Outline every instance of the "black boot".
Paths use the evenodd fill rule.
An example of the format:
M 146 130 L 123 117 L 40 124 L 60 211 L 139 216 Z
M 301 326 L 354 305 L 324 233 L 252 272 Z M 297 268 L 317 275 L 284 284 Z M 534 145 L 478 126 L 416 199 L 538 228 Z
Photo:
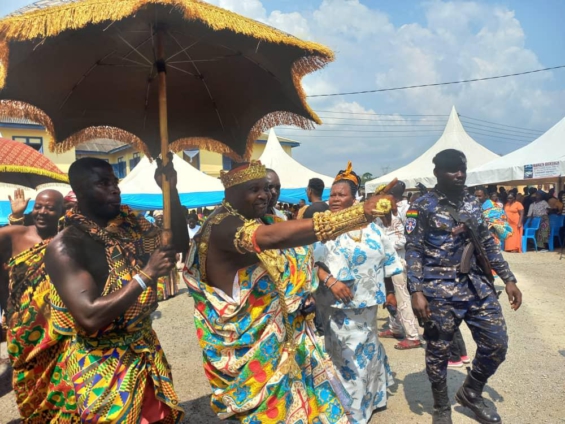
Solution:
M 482 396 L 482 394 L 486 381 L 481 381 L 474 377 L 472 371 L 469 372 L 463 385 L 457 392 L 455 397 L 457 402 L 473 411 L 478 421 L 482 424 L 502 423 L 501 418 L 494 407 L 489 407 L 485 402 Z
M 434 411 L 432 417 L 432 424 L 452 424 L 451 413 L 451 405 L 449 399 L 447 385 L 447 381 L 436 383 L 432 383 L 432 392 L 434 400 Z

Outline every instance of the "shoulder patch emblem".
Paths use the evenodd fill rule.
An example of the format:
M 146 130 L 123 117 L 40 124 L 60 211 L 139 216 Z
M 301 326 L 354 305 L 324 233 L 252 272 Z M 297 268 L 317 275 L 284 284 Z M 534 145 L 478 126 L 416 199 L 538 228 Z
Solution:
M 417 222 L 416 218 L 412 217 L 408 217 L 406 220 L 405 225 L 405 229 L 407 233 L 407 234 L 411 234 L 416 228 L 417 226 Z M 417 213 L 416 211 L 416 215 L 417 217 Z

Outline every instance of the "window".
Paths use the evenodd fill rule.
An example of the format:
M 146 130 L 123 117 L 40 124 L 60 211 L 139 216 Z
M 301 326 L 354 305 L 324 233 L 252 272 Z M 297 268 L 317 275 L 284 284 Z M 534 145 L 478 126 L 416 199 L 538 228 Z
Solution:
M 11 138 L 15 141 L 23 142 L 25 144 L 33 148 L 41 153 L 43 153 L 43 138 L 41 137 L 36 137 L 18 136 L 14 136 Z
M 125 178 L 126 174 L 127 174 L 126 163 L 122 159 L 121 163 L 118 159 L 118 163 L 114 164 L 112 164 L 113 170 L 117 178 L 120 179 Z
M 199 149 L 193 149 L 191 150 L 184 150 L 184 160 L 189 163 L 194 167 L 199 170 L 200 170 L 200 160 Z
M 118 157 L 117 162 L 120 163 L 124 162 L 124 158 L 122 157 Z
M 222 158 L 222 164 L 223 170 L 229 171 L 230 170 L 233 168 L 233 160 L 227 156 L 223 155 Z
M 133 158 L 129 160 L 130 173 L 133 169 L 134 169 L 141 159 L 140 154 L 141 153 L 135 152 L 137 153 L 133 153 Z

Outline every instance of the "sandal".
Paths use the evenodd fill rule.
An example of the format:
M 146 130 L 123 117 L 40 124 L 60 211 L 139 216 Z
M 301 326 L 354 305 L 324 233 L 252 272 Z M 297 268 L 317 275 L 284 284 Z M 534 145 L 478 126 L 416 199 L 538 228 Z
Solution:
M 406 339 L 401 341 L 393 347 L 398 350 L 405 350 L 422 347 L 420 340 L 410 340 Z
M 391 329 L 387 329 L 387 330 L 379 332 L 378 335 L 379 338 L 392 338 L 401 339 L 403 338 L 403 334 L 399 333 L 394 333 Z

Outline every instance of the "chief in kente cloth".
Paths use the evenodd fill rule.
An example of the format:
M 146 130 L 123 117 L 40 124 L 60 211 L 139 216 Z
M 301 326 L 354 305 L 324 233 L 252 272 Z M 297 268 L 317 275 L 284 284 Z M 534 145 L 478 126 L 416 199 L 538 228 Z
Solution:
M 317 241 L 332 240 L 349 231 L 366 226 L 375 219 L 378 197 L 336 213 L 316 213 L 313 218 L 283 222 L 262 221 L 269 205 L 270 195 L 265 167 L 257 162 L 250 162 L 221 175 L 225 190 L 225 200 L 205 223 L 196 238 L 187 259 L 184 277 L 195 304 L 194 318 L 197 336 L 203 352 L 204 369 L 212 389 L 211 407 L 221 419 L 234 418 L 248 424 L 271 423 L 313 423 L 348 424 L 347 407 L 351 400 L 335 376 L 335 372 L 321 344 L 316 341 L 313 319 L 312 295 L 318 283 L 313 272 L 313 253 L 310 245 Z
M 408 275 L 408 286 L 412 299 L 412 306 L 417 317 L 425 323 L 424 337 L 427 341 L 426 356 L 426 371 L 431 382 L 434 401 L 433 424 L 452 424 L 450 403 L 447 390 L 447 367 L 453 335 L 463 320 L 467 323 L 477 344 L 477 351 L 470 371 L 463 385 L 456 394 L 456 400 L 473 411 L 480 423 L 500 423 L 501 419 L 494 408 L 486 405 L 481 395 L 487 381 L 495 372 L 506 356 L 508 341 L 506 325 L 493 283 L 492 268 L 505 284 L 511 308 L 516 311 L 521 305 L 522 295 L 516 284 L 516 280 L 482 217 L 481 206 L 475 197 L 467 194 L 465 187 L 467 165 L 465 155 L 460 151 L 449 149 L 437 154 L 433 160 L 437 185 L 432 191 L 419 198 L 408 212 L 405 226 L 407 239 L 406 256 Z

